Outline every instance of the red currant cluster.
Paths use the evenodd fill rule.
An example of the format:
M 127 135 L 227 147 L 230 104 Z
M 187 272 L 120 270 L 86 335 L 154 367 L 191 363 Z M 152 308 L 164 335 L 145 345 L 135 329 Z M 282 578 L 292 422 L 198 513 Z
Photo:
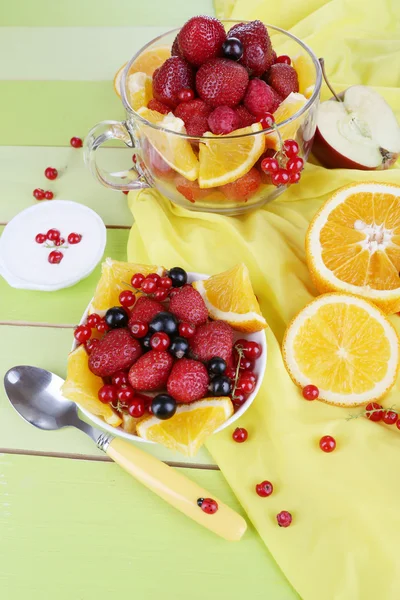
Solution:
M 46 243 L 45 248 L 61 247 L 68 248 L 68 246 L 64 246 L 66 240 L 61 235 L 60 231 L 54 228 L 47 230 L 47 233 L 38 233 L 35 238 L 36 243 L 41 245 Z M 59 264 L 64 256 L 62 252 L 55 250 L 49 253 L 48 260 L 51 264 Z M 68 235 L 67 240 L 70 245 L 74 245 L 79 243 L 83 235 L 73 232 Z M 47 242 L 53 242 L 50 244 Z
M 235 367 L 226 367 L 225 375 L 232 380 L 232 402 L 237 408 L 243 405 L 250 394 L 254 391 L 257 381 L 257 377 L 254 372 L 254 362 L 262 355 L 262 347 L 256 342 L 244 339 L 240 339 L 235 342 L 234 349 L 234 359 Z
M 138 273 L 132 276 L 131 283 L 132 287 L 141 292 L 152 297 L 156 300 L 161 301 L 166 300 L 172 290 L 173 281 L 169 276 L 161 277 L 156 273 L 152 273 L 145 277 L 143 274 Z M 121 303 L 124 307 L 125 305 Z
M 93 313 L 88 316 L 86 323 L 78 326 L 74 332 L 74 337 L 78 344 L 84 344 L 89 355 L 100 340 L 97 337 L 91 338 L 93 330 L 97 331 L 99 334 L 103 334 L 110 329 L 104 318 L 96 313 Z
M 144 394 L 138 392 L 129 385 L 128 376 L 128 372 L 122 371 L 113 375 L 110 383 L 106 383 L 98 390 L 98 398 L 102 403 L 109 404 L 120 413 L 126 413 L 135 418 L 140 418 L 147 412 L 151 413 L 151 405 L 153 398 Z
M 375 402 L 371 402 L 366 406 L 365 411 L 361 414 L 370 420 L 376 422 L 382 421 L 384 424 L 392 425 L 396 424 L 396 428 L 400 429 L 400 421 L 398 412 L 392 409 L 385 410 L 381 405 Z

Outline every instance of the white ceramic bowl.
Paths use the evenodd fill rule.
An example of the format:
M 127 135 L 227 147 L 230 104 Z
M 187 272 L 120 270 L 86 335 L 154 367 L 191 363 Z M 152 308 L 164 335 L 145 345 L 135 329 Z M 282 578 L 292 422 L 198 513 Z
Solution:
M 255 367 L 254 371 L 257 376 L 257 382 L 254 390 L 243 405 L 223 424 L 213 433 L 217 433 L 230 426 L 246 412 L 256 397 L 262 382 L 265 372 L 267 360 L 267 344 L 264 330 L 259 332 L 249 334 L 241 332 L 235 332 L 235 340 L 241 338 L 254 341 L 260 344 L 262 348 L 262 355 L 255 363 Z M 98 426 L 112 434 L 132 441 L 146 443 L 154 443 L 132 434 L 127 433 L 121 428 L 115 428 L 109 425 L 100 418 L 94 415 L 78 404 L 79 408 L 85 416 Z M 188 282 L 190 283 L 196 280 L 207 280 L 209 276 L 192 272 L 188 272 Z M 90 307 L 90 303 L 82 317 L 80 324 L 85 323 Z M 77 344 L 75 339 L 71 349 L 76 350 Z

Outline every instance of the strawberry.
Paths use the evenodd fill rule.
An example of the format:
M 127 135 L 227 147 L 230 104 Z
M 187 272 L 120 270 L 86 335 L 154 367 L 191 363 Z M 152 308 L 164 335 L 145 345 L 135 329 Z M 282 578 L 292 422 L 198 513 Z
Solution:
M 276 102 L 275 97 L 276 91 L 264 81 L 255 77 L 249 83 L 247 87 L 243 102 L 249 112 L 256 116 L 261 116 L 268 112 L 273 112 L 272 109 Z
M 149 102 L 147 106 L 150 109 L 158 112 L 162 114 L 167 114 L 170 112 L 170 108 L 166 105 L 161 102 L 160 102 L 154 98 L 152 98 Z
M 244 105 L 240 105 L 235 108 L 235 111 L 239 119 L 239 123 L 238 128 L 243 128 L 247 127 L 251 125 L 257 121 L 256 117 L 250 113 Z
M 227 361 L 231 361 L 233 345 L 233 331 L 229 324 L 222 321 L 214 321 L 199 327 L 190 342 L 192 355 L 200 361 L 207 362 L 214 357 L 220 357 Z
M 268 84 L 273 87 L 278 94 L 284 99 L 292 92 L 298 92 L 299 90 L 298 78 L 296 70 L 290 65 L 283 63 L 276 63 L 271 66 L 268 73 Z
M 193 89 L 194 85 L 194 76 L 192 67 L 183 59 L 178 56 L 173 56 L 167 59 L 153 76 L 153 94 L 155 99 L 170 107 L 174 108 L 179 104 L 178 93 L 183 88 L 188 88 Z
M 239 127 L 239 117 L 233 108 L 225 106 L 220 106 L 215 108 L 208 118 L 209 130 L 210 128 L 211 132 L 217 135 L 230 133 Z
M 173 296 L 170 302 L 169 311 L 173 313 L 181 321 L 194 325 L 196 327 L 206 322 L 208 318 L 208 311 L 204 301 L 200 293 L 190 285 L 181 288 L 177 294 Z
M 155 391 L 165 387 L 173 364 L 173 358 L 168 352 L 151 350 L 144 355 L 140 357 L 138 361 L 130 369 L 128 377 L 130 385 L 136 390 L 149 391 Z
M 176 56 L 183 57 L 179 46 L 178 34 L 177 34 L 172 45 L 171 51 L 171 55 L 174 56 Z
M 231 60 L 223 58 L 216 58 L 205 63 L 198 69 L 196 76 L 196 86 L 197 92 L 201 99 L 214 107 L 224 105 L 232 107 L 238 104 L 242 99 L 245 93 L 249 80 L 247 71 L 243 66 Z
M 186 131 L 188 135 L 196 137 L 202 137 L 206 131 L 209 131 L 208 119 L 205 117 L 200 116 L 200 117 L 191 118 L 186 127 Z
M 157 314 L 165 310 L 165 307 L 159 302 L 151 298 L 145 297 L 147 296 L 143 296 L 138 299 L 131 312 L 130 323 L 136 321 L 148 324 L 153 318 Z
M 199 186 L 197 181 L 189 181 L 184 176 L 178 175 L 175 179 L 175 184 L 177 191 L 181 194 L 188 200 L 193 203 L 197 200 L 199 200 L 208 195 L 211 191 L 211 189 L 201 189 Z
M 208 60 L 215 58 L 221 54 L 222 45 L 226 37 L 226 33 L 222 24 L 218 19 L 208 16 L 196 16 L 186 21 L 178 35 L 178 42 L 181 55 L 190 63 L 196 66 L 200 66 Z
M 241 23 L 233 26 L 228 32 L 227 37 L 234 37 L 240 40 L 243 46 L 243 55 L 239 61 L 248 71 L 250 75 L 260 77 L 273 63 L 274 59 L 272 47 L 268 32 L 264 24 L 260 20 L 255 20 L 248 23 Z
M 141 356 L 142 352 L 141 346 L 139 342 L 131 336 L 128 330 L 124 328 L 120 328 L 109 331 L 102 339 L 100 339 L 92 351 L 89 357 L 88 365 L 91 372 L 100 377 L 107 377 L 112 375 L 118 371 L 123 371 L 130 368 L 135 361 Z
M 198 98 L 187 102 L 180 103 L 176 108 L 174 112 L 175 116 L 183 120 L 185 124 L 186 130 L 189 135 L 198 136 L 202 136 L 209 128 L 207 118 L 212 111 L 212 107 L 209 106 L 204 102 Z
M 190 359 L 180 359 L 174 365 L 169 376 L 167 384 L 167 391 L 178 403 L 189 403 L 202 398 L 207 394 L 209 379 L 206 367 L 200 362 Z
M 258 189 L 261 183 L 261 176 L 258 170 L 254 166 L 249 172 L 235 181 L 224 185 L 219 188 L 228 199 L 240 201 L 247 201 Z

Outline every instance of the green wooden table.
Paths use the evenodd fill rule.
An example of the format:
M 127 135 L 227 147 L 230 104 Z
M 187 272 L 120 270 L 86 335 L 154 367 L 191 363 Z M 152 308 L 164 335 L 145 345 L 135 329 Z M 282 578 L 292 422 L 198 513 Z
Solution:
M 6 600 L 96 600 L 113 591 L 114 597 L 167 598 L 181 599 L 226 598 L 237 600 L 250 595 L 255 599 L 291 600 L 298 598 L 251 525 L 241 543 L 228 543 L 199 527 L 157 498 L 114 465 L 88 439 L 75 430 L 44 433 L 23 422 L 11 408 L 0 385 L 0 596 Z M 123 109 L 112 88 L 113 73 L 145 42 L 200 12 L 213 14 L 212 0 L 185 0 L 140 2 L 136 0 L 70 0 L 61 4 L 48 0 L 18 0 L 0 3 L 0 229 L 17 213 L 33 204 L 32 191 L 35 187 L 52 187 L 57 198 L 76 200 L 97 210 L 108 228 L 106 255 L 123 261 L 126 257 L 126 242 L 132 220 L 124 195 L 107 190 L 96 183 L 83 165 L 82 151 L 70 148 L 69 140 L 74 134 L 83 137 L 98 120 L 123 118 Z M 34 364 L 65 376 L 66 358 L 72 342 L 72 332 L 92 294 L 99 275 L 99 268 L 87 279 L 72 288 L 54 293 L 47 293 L 13 290 L 0 278 L 0 378 L 14 364 Z M 153 445 L 147 450 L 180 469 L 240 512 L 244 512 L 205 449 L 192 461 Z M 63 171 L 61 177 L 49 185 L 42 174 L 48 165 Z M 109 160 L 119 159 L 116 149 L 106 149 Z

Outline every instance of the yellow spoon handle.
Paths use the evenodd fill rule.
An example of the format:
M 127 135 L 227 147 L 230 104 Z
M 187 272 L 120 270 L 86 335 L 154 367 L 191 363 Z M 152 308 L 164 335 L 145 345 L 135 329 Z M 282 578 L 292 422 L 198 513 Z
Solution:
M 240 540 L 247 528 L 246 521 L 237 513 L 215 497 L 209 492 L 183 475 L 177 470 L 119 438 L 114 438 L 105 449 L 108 456 L 136 479 L 171 505 L 198 523 L 227 540 L 232 541 Z M 218 510 L 213 514 L 207 514 L 197 504 L 198 498 L 211 498 L 218 502 Z

